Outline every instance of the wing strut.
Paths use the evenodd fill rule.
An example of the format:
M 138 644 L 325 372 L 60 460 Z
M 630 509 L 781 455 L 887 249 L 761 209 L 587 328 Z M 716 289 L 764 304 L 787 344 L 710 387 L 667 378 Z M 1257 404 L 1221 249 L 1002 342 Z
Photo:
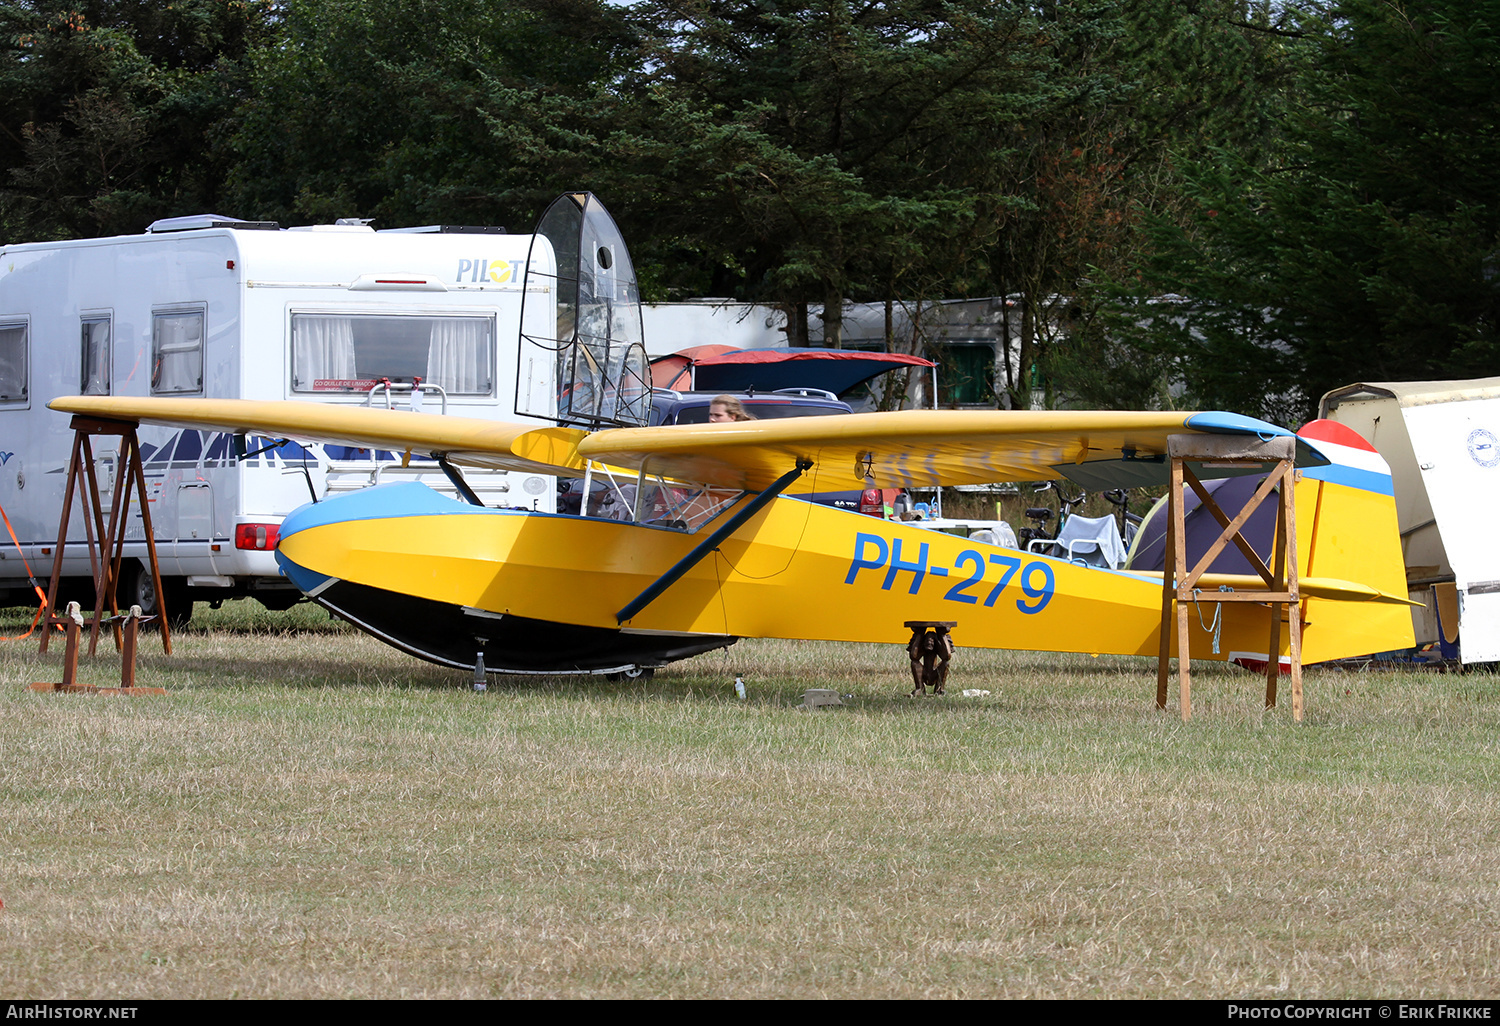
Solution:
M 483 507 L 484 503 L 473 491 L 459 470 L 449 462 L 445 455 L 435 455 L 436 461 L 462 498 L 469 504 Z
M 617 613 L 617 623 L 622 623 L 634 617 L 766 505 L 799 478 L 812 464 L 810 460 L 799 459 L 794 468 L 753 498 L 741 509 Z

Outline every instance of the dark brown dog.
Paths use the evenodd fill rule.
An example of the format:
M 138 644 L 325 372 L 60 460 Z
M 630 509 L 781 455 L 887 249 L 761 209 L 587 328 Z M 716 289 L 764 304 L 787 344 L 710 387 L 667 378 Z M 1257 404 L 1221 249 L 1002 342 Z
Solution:
M 954 649 L 954 645 L 946 627 L 914 629 L 908 648 L 914 685 L 911 696 L 926 695 L 926 687 L 932 686 L 934 695 L 944 695 L 949 665 Z

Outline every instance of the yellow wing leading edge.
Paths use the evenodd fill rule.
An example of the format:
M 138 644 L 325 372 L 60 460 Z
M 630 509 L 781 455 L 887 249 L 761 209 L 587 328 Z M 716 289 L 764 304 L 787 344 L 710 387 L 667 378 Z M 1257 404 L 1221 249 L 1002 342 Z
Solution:
M 591 433 L 571 428 L 539 428 L 490 420 L 289 400 L 269 401 L 100 396 L 59 398 L 49 405 L 57 411 L 118 420 L 277 436 L 435 454 L 465 465 L 577 475 L 589 460 L 685 482 L 760 491 L 801 461 L 813 463 L 808 482 L 819 492 L 871 487 L 928 487 L 1067 477 L 1092 489 L 1164 483 L 1167 437 L 1179 433 L 1290 432 L 1233 415 L 1173 412 L 1047 411 L 908 411 L 707 425 L 607 429 Z M 1320 462 L 1315 452 L 1302 446 L 1298 465 Z

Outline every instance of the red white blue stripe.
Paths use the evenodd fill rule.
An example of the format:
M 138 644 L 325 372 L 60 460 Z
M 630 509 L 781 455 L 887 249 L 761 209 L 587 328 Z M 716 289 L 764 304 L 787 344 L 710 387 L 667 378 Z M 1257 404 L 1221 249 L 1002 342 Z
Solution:
M 1328 466 L 1303 468 L 1303 476 L 1389 496 L 1395 494 L 1389 465 L 1366 440 L 1346 425 L 1326 419 L 1310 421 L 1296 432 L 1301 439 L 1331 461 Z

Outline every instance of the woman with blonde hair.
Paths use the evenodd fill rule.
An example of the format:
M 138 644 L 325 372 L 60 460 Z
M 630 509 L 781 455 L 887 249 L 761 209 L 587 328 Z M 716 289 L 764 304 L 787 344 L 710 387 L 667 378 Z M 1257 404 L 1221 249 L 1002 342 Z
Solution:
M 746 412 L 740 399 L 736 396 L 724 394 L 714 397 L 710 403 L 709 423 L 725 423 L 751 421 L 756 419 Z

